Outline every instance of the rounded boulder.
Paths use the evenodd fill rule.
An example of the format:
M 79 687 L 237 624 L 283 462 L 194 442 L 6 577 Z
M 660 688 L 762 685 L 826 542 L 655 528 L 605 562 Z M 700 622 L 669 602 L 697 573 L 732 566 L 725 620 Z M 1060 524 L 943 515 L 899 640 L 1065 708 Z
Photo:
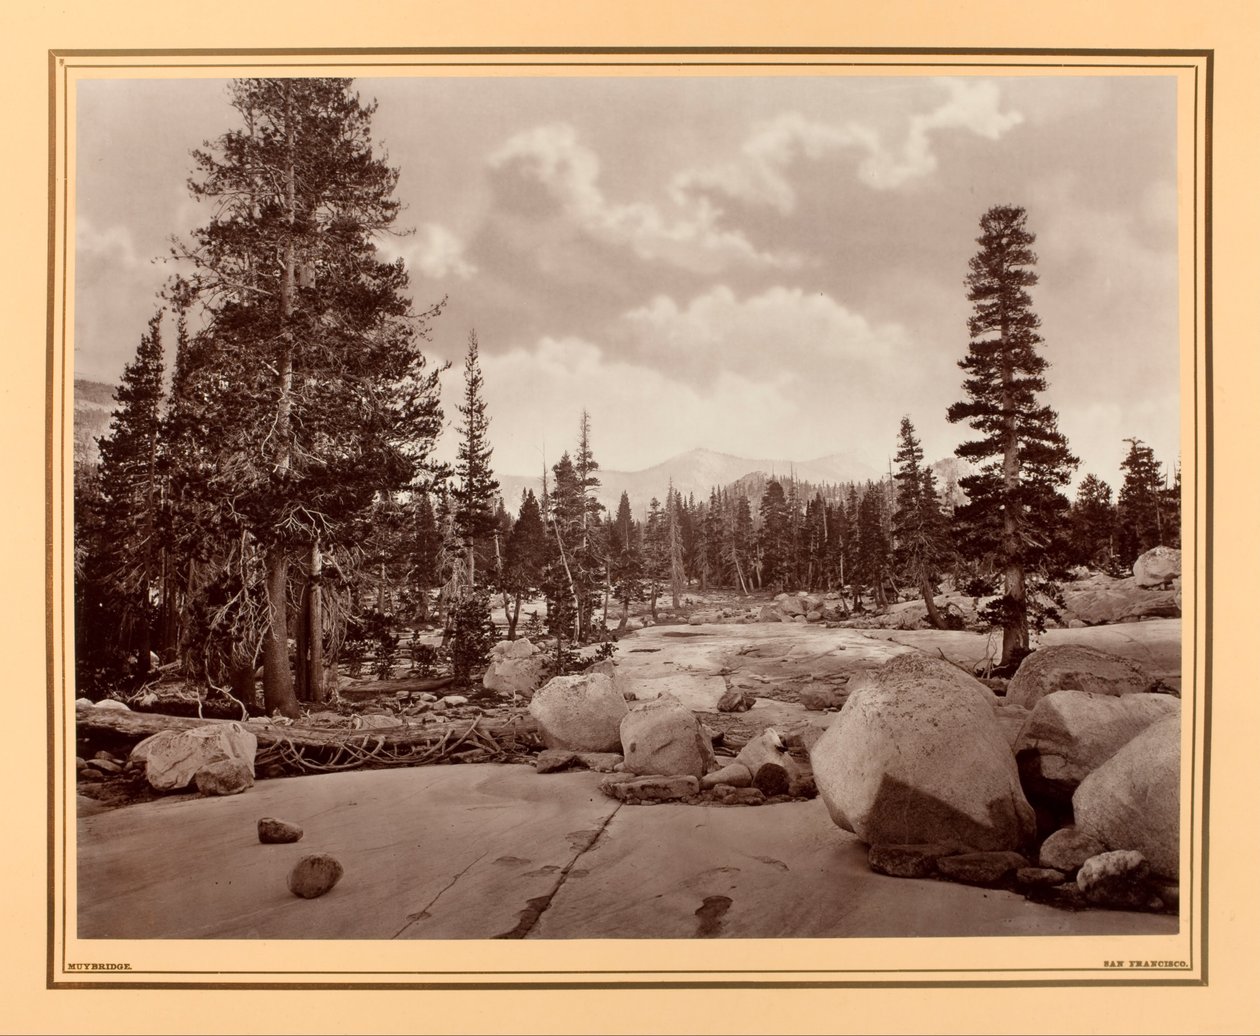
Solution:
M 1116 696 L 1155 690 L 1157 682 L 1142 666 L 1130 659 L 1079 645 L 1055 645 L 1038 649 L 1024 659 L 1007 687 L 1006 701 L 1032 709 L 1043 698 L 1052 693 L 1069 690 Z
M 536 692 L 528 708 L 538 725 L 545 747 L 590 752 L 612 752 L 621 750 L 620 724 L 627 711 L 626 701 L 607 674 L 597 673 L 555 677 Z
M 853 692 L 834 722 L 810 750 L 815 782 L 834 823 L 870 844 L 950 843 L 988 852 L 1024 848 L 1035 835 L 1035 816 L 1021 789 L 1014 756 L 994 714 L 992 693 L 972 677 L 947 662 L 914 652 L 889 659 L 864 685 Z

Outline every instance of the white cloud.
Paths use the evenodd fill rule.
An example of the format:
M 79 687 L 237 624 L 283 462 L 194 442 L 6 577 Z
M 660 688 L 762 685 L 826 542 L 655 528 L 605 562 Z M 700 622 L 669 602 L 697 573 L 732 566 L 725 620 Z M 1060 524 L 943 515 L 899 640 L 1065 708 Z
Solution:
M 578 337 L 542 337 L 531 347 L 481 357 L 496 470 L 524 475 L 541 469 L 545 447 L 547 464 L 553 464 L 565 449 L 572 449 L 580 412 L 584 407 L 596 418 L 593 430 L 596 455 L 604 467 L 634 469 L 700 444 L 752 456 L 762 456 L 765 449 L 800 447 L 796 421 L 800 406 L 782 381 L 752 378 L 726 370 L 714 372 L 705 385 L 684 384 L 667 372 L 625 361 Z M 458 391 L 457 378 L 448 378 L 447 392 Z
M 477 267 L 464 257 L 464 242 L 449 229 L 439 224 L 429 223 L 419 228 L 416 236 L 405 238 L 386 237 L 380 243 L 380 250 L 390 257 L 402 257 L 410 268 L 428 277 L 439 280 L 451 277 L 467 280 L 477 272 Z
M 647 361 L 670 368 L 677 376 L 703 381 L 716 369 L 738 372 L 761 379 L 794 381 L 802 378 L 835 377 L 842 372 L 891 373 L 911 351 L 904 328 L 895 324 L 875 325 L 826 294 L 780 285 L 741 300 L 728 286 L 720 285 L 682 305 L 664 294 L 622 316 L 622 323 L 631 340 L 630 349 Z
M 126 227 L 114 225 L 102 228 L 98 227 L 87 217 L 80 215 L 75 223 L 76 261 L 81 263 L 86 259 L 104 260 L 112 265 L 134 269 L 142 264 L 136 248 L 132 232 Z
M 932 111 L 910 116 L 904 139 L 899 146 L 887 146 L 879 128 L 860 120 L 831 123 L 808 119 L 797 112 L 786 112 L 757 128 L 744 143 L 740 157 L 733 162 L 681 172 L 670 185 L 673 196 L 681 203 L 714 192 L 751 204 L 769 206 L 786 215 L 795 210 L 797 195 L 788 175 L 792 166 L 802 158 L 816 161 L 850 149 L 863 155 L 858 168 L 859 179 L 876 190 L 893 189 L 932 173 L 938 164 L 931 147 L 930 133 L 957 128 L 994 141 L 1024 118 L 1019 112 L 1000 112 L 1001 95 L 996 83 L 963 79 L 941 79 L 947 97 Z
M 629 248 L 644 261 L 662 260 L 700 272 L 711 272 L 732 263 L 764 267 L 790 267 L 800 265 L 799 257 L 761 252 L 739 231 L 721 227 L 722 211 L 706 199 L 688 200 L 684 210 L 670 216 L 646 201 L 618 202 L 607 197 L 600 184 L 600 161 L 595 152 L 581 142 L 574 127 L 564 122 L 537 126 L 512 137 L 489 158 L 491 167 L 497 169 L 512 167 L 542 184 L 560 205 L 565 217 L 584 232 L 599 240 Z

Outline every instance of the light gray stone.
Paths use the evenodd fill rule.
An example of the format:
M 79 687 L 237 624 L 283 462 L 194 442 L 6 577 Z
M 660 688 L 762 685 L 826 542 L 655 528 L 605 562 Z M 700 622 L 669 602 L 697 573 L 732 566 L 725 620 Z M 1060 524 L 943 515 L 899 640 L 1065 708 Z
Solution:
M 1139 664 L 1133 660 L 1080 645 L 1067 644 L 1040 648 L 1024 659 L 1007 688 L 1006 701 L 1032 709 L 1045 696 L 1058 691 L 1075 690 L 1098 694 L 1119 695 L 1152 691 L 1156 685 L 1155 679 Z
M 217 723 L 182 731 L 163 731 L 143 740 L 131 751 L 129 763 L 144 764 L 146 779 L 157 790 L 172 790 L 188 786 L 199 771 L 221 762 L 235 763 L 252 776 L 257 746 L 257 737 L 238 723 Z
M 613 751 L 620 749 L 620 724 L 627 711 L 626 703 L 610 677 L 604 674 L 579 674 L 553 678 L 535 694 L 529 706 L 529 712 L 538 723 L 541 736 L 546 747 L 598 752 Z
M 1173 716 L 1150 725 L 1083 780 L 1072 799 L 1076 825 L 1100 841 L 1108 850 L 1134 850 L 1143 854 L 1155 875 L 1178 880 L 1180 856 L 1179 824 L 1180 818 L 1180 716 Z
M 1181 553 L 1179 549 L 1166 546 L 1157 546 L 1142 554 L 1133 564 L 1133 573 L 1136 584 L 1140 587 L 1149 588 L 1171 585 L 1181 575 Z
M 625 715 L 620 724 L 620 741 L 627 771 L 637 774 L 688 775 L 700 778 L 713 768 L 715 761 L 711 742 L 690 710 L 674 698 L 665 696 L 653 700 L 635 704 Z
M 1036 819 L 1020 788 L 1014 757 L 994 715 L 991 691 L 947 661 L 909 652 L 889 660 L 849 696 L 845 706 L 810 752 L 816 785 L 834 822 L 869 844 L 956 843 L 983 851 L 1021 848 L 1033 835 Z
M 1180 700 L 1164 694 L 1129 694 L 1117 696 L 1077 691 L 1059 691 L 1040 698 L 1015 743 L 1016 759 L 1027 794 L 1067 803 L 1082 780 L 1151 724 L 1180 712 Z

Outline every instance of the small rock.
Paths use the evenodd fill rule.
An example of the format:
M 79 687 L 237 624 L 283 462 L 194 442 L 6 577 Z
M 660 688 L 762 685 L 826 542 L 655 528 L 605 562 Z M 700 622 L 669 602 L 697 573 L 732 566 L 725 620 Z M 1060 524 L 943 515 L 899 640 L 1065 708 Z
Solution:
M 80 697 L 75 700 L 75 704 L 76 710 L 80 708 L 93 707 L 94 703 L 90 698 Z
M 842 704 L 843 696 L 838 692 L 825 688 L 806 688 L 799 692 L 800 702 L 807 711 L 824 711 L 830 708 L 835 708 Z
M 114 699 L 105 699 L 95 704 L 95 708 L 108 710 L 131 711 L 129 707 L 124 703 Z
M 302 898 L 310 899 L 322 896 L 333 888 L 343 875 L 343 868 L 339 861 L 329 854 L 320 853 L 304 856 L 291 870 L 287 880 L 288 887 L 291 893 Z
M 536 761 L 536 773 L 543 774 L 564 770 L 576 764 L 578 760 L 578 754 L 573 751 L 562 749 L 546 749 L 539 754 Z
M 873 871 L 890 876 L 902 878 L 926 878 L 935 873 L 937 860 L 942 857 L 957 854 L 959 846 L 929 843 L 910 845 L 871 845 L 868 855 L 868 864 Z
M 94 754 L 93 759 L 109 761 L 120 765 L 123 761 L 109 752 L 102 750 Z
M 719 792 L 720 787 L 715 789 L 715 795 L 722 804 L 729 805 L 759 805 L 764 804 L 766 797 L 759 789 L 750 787 L 737 788 L 726 786 L 727 790 Z
M 123 767 L 117 763 L 107 758 L 94 758 L 86 762 L 86 766 L 98 770 L 103 773 L 114 774 L 122 772 Z
M 1065 882 L 1066 876 L 1063 872 L 1053 868 L 1033 867 L 1025 867 L 1017 870 L 1015 876 L 1018 885 L 1028 887 L 1056 886 Z
M 748 711 L 755 703 L 754 696 L 745 691 L 732 687 L 723 694 L 717 704 L 717 711 L 727 713 Z
M 466 696 L 460 695 L 447 695 L 442 700 L 449 706 L 459 706 L 466 705 L 470 702 Z
M 1054 869 L 1069 873 L 1076 871 L 1087 859 L 1104 851 L 1105 847 L 1099 840 L 1073 826 L 1067 826 L 1051 834 L 1040 847 L 1039 862 L 1041 867 Z
M 104 780 L 104 776 L 102 772 L 94 768 L 88 767 L 78 772 L 78 779 L 81 781 L 95 782 Z
M 260 818 L 257 825 L 259 842 L 263 844 L 284 844 L 296 842 L 302 838 L 304 832 L 302 828 L 295 824 L 269 817 Z
M 753 776 L 747 767 L 739 763 L 731 763 L 700 778 L 700 787 L 704 789 L 713 789 L 720 785 L 726 785 L 733 788 L 746 787 L 752 784 Z
M 790 780 L 787 768 L 777 763 L 770 762 L 764 764 L 759 767 L 753 777 L 753 786 L 767 796 L 781 795 L 789 793 Z
M 1142 853 L 1132 850 L 1117 850 L 1098 854 L 1085 861 L 1077 875 L 1076 884 L 1088 901 L 1096 905 L 1134 909 L 1148 907 L 1152 898 L 1152 892 L 1147 880 L 1150 870 L 1149 865 Z
M 699 794 L 699 782 L 697 778 L 689 775 L 675 776 L 649 776 L 637 777 L 627 780 L 615 779 L 616 775 L 601 782 L 601 789 L 624 802 L 631 803 L 650 801 L 675 801 Z
M 81 757 L 76 756 L 75 764 L 76 766 L 76 770 L 81 771 L 85 769 L 88 763 Z
M 616 767 L 624 761 L 623 757 L 619 753 L 605 752 L 582 752 L 576 754 L 577 761 L 591 771 L 609 773 L 616 772 Z
M 239 794 L 254 785 L 254 768 L 237 760 L 226 759 L 207 764 L 195 773 L 194 782 L 199 792 L 206 796 Z
M 968 853 L 940 858 L 937 862 L 937 870 L 943 876 L 960 883 L 988 886 L 997 884 L 1010 872 L 1028 866 L 1028 861 L 1018 853 L 1010 851 Z

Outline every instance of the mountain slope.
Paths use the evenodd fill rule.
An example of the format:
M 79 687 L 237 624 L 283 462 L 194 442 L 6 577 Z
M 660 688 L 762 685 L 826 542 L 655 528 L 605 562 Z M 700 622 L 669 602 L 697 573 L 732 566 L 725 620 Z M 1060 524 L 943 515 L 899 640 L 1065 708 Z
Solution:
M 869 466 L 845 454 L 837 453 L 807 461 L 775 459 L 751 459 L 705 449 L 693 449 L 645 469 L 631 472 L 600 469 L 597 473 L 602 482 L 595 495 L 604 506 L 615 512 L 623 491 L 629 495 L 633 513 L 640 517 L 653 497 L 663 502 L 670 482 L 685 497 L 693 495 L 699 500 L 707 500 L 711 488 L 728 485 L 753 472 L 782 477 L 793 475 L 799 480 L 820 484 L 876 479 L 880 474 Z M 498 475 L 506 507 L 514 513 L 524 488 L 533 489 L 536 495 L 540 494 L 541 476 Z

